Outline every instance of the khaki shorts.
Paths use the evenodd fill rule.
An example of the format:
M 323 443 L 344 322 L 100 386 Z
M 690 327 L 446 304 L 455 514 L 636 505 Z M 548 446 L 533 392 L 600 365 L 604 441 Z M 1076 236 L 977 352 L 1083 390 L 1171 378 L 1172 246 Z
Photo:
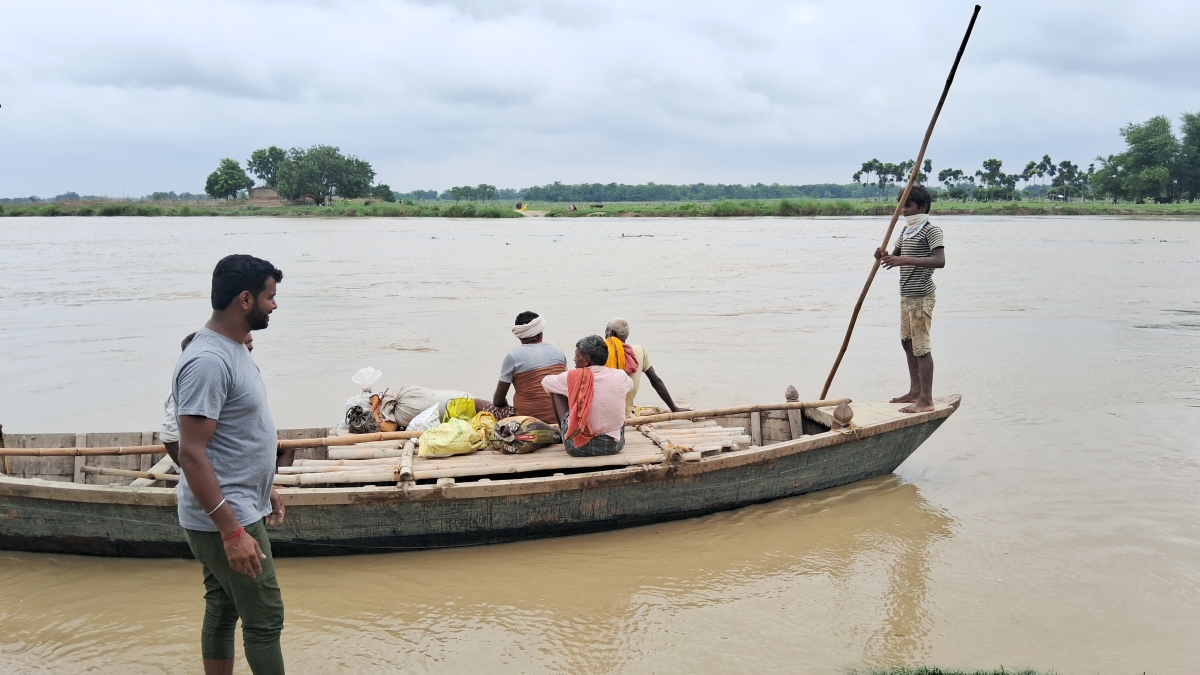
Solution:
M 912 353 L 916 356 L 923 356 L 931 352 L 931 344 L 930 331 L 933 310 L 936 303 L 935 292 L 921 296 L 901 296 L 901 335 L 902 341 L 911 340 Z

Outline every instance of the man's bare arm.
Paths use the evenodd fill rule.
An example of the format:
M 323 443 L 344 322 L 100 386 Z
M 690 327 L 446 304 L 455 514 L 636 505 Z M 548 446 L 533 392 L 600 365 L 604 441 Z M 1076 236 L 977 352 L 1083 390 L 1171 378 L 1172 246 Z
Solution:
M 175 464 L 176 466 L 180 466 L 179 453 L 179 442 L 165 441 L 164 444 L 167 454 Z
M 651 367 L 644 372 L 646 377 L 659 396 L 669 408 L 671 412 L 678 412 L 682 410 L 673 400 L 665 384 L 655 372 L 654 367 Z
M 296 450 L 293 448 L 282 450 L 277 450 L 277 456 L 276 467 L 289 467 L 293 465 Z
M 223 537 L 234 535 L 242 526 L 237 520 L 230 506 L 226 501 L 206 451 L 206 447 L 216 428 L 217 420 L 198 416 L 179 415 L 180 432 L 179 453 L 180 465 L 191 491 Z M 232 570 L 252 578 L 262 572 L 260 561 L 266 557 L 253 537 L 243 533 L 224 541 L 225 553 Z
M 511 383 L 499 381 L 493 396 L 492 402 L 494 406 L 503 408 L 504 407 L 508 407 L 507 396 Z
M 944 247 L 938 247 L 933 249 L 929 257 L 908 257 L 892 255 L 887 255 L 877 256 L 884 268 L 889 269 L 899 266 L 910 266 L 937 269 L 945 268 L 945 260 Z
M 566 415 L 569 410 L 569 403 L 567 397 L 561 394 L 551 393 L 552 400 L 556 413 L 557 418 L 556 423 L 561 423 L 562 418 Z

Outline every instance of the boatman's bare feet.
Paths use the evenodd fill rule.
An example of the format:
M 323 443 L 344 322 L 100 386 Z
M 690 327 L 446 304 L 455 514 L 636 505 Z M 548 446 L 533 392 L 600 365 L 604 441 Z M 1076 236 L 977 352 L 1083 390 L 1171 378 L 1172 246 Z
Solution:
M 918 401 L 919 397 L 919 392 L 909 392 L 902 396 L 890 399 L 890 403 L 896 403 L 907 402 L 909 403 Z
M 916 401 L 912 405 L 902 408 L 897 412 L 906 413 L 917 413 L 931 411 L 935 409 L 935 407 L 932 402 Z

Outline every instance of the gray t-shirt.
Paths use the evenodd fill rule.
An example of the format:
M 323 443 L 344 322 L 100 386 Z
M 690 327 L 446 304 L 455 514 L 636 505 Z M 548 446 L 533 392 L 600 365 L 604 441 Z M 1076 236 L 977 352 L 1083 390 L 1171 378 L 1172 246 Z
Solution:
M 254 523 L 271 513 L 270 496 L 277 454 L 277 436 L 260 372 L 245 346 L 203 327 L 179 359 L 173 379 L 173 392 L 178 416 L 198 416 L 218 420 L 206 450 L 224 496 L 238 521 L 243 526 Z M 178 518 L 185 529 L 213 532 L 218 530 L 193 494 L 184 475 L 177 486 Z
M 567 361 L 564 352 L 558 347 L 549 343 L 541 342 L 539 343 L 522 344 L 507 355 L 503 360 L 501 373 L 499 378 L 501 382 L 512 383 L 514 374 L 561 363 L 565 368 Z

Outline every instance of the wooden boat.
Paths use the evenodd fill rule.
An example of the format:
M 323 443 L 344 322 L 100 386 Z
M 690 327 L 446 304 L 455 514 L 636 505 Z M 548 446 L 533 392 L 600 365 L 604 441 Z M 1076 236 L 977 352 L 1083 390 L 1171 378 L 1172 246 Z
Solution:
M 558 444 L 523 456 L 486 452 L 435 460 L 411 456 L 412 443 L 381 441 L 345 447 L 312 447 L 297 452 L 296 466 L 275 478 L 287 508 L 285 524 L 271 530 L 272 548 L 277 556 L 343 555 L 477 545 L 608 530 L 692 517 L 840 486 L 892 472 L 960 406 L 959 395 L 939 399 L 933 412 L 899 414 L 900 403 L 852 403 L 853 420 L 844 428 L 834 418 L 834 401 L 801 404 L 789 396 L 790 403 L 714 411 L 681 423 L 659 416 L 630 420 L 625 451 L 612 457 L 570 458 Z M 150 446 L 158 440 L 155 433 L 3 435 L 4 475 L 0 476 L 0 549 L 131 557 L 191 557 L 184 535 L 177 521 L 174 488 L 165 472 L 171 461 L 142 448 L 137 454 L 86 455 L 98 446 Z M 324 428 L 280 431 L 293 445 L 343 444 Z M 22 448 L 67 448 L 65 456 L 11 456 Z

